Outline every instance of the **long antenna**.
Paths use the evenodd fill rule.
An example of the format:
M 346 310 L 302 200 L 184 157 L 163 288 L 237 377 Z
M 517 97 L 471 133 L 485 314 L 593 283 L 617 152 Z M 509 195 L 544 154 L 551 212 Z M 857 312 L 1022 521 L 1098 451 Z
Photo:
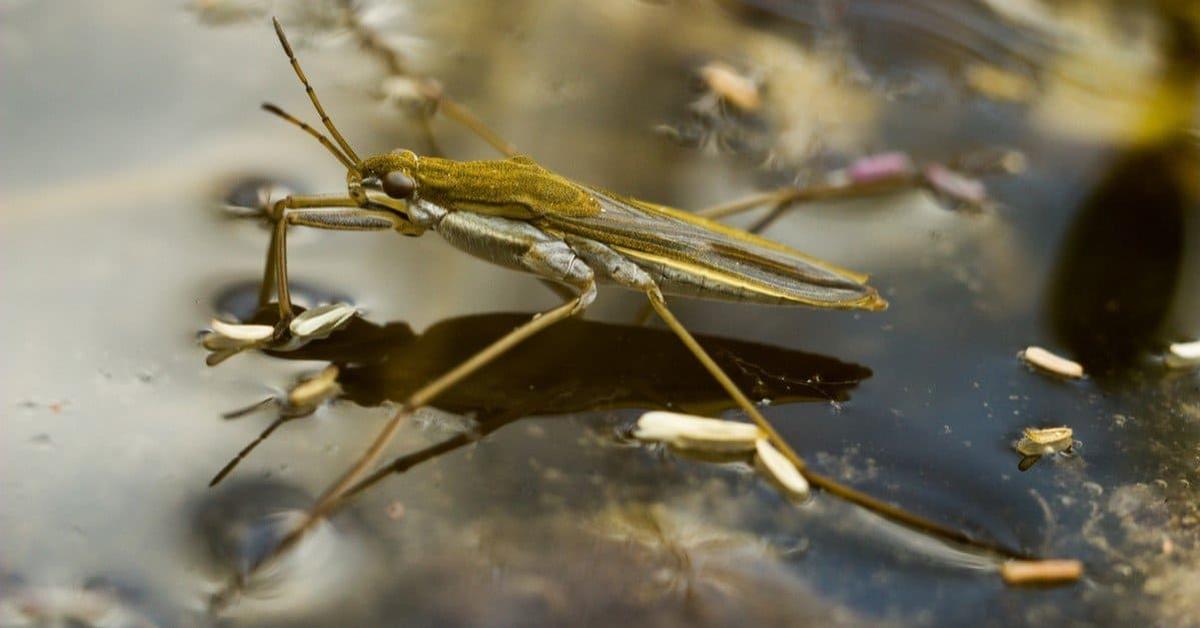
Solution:
M 346 155 L 356 164 L 360 161 L 358 156 L 335 126 L 321 104 L 313 88 L 309 82 L 296 57 L 277 18 L 273 17 L 272 21 L 279 40 L 297 76 L 304 86 L 307 93 L 323 124 Z
M 345 155 L 325 136 L 306 123 L 287 113 L 277 106 L 270 103 L 263 103 L 261 106 L 264 110 L 280 117 L 289 122 L 298 126 L 304 131 L 315 138 L 345 166 L 351 170 L 357 170 L 357 165 Z

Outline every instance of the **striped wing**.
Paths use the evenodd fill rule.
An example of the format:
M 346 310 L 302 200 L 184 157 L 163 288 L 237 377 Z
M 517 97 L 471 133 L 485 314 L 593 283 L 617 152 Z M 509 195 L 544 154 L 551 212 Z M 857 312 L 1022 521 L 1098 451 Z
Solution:
M 585 187 L 600 202 L 601 212 L 589 215 L 566 215 L 555 212 L 542 213 L 536 220 L 543 228 L 589 238 L 604 243 L 634 260 L 665 266 L 690 275 L 702 277 L 706 282 L 719 282 L 784 302 L 826 308 L 880 310 L 888 305 L 874 289 L 866 285 L 867 276 L 832 265 L 785 246 L 689 213 Z

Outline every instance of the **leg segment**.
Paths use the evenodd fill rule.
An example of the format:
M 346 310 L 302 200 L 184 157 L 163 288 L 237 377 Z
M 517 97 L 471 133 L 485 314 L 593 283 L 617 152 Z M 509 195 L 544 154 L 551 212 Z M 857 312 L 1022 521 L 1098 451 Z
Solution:
M 696 211 L 697 215 L 716 220 L 725 218 L 768 205 L 771 210 L 746 230 L 752 233 L 760 233 L 786 211 L 797 204 L 812 201 L 857 198 L 897 191 L 917 184 L 916 178 L 908 174 L 901 174 L 896 176 L 870 181 L 838 183 L 820 183 L 803 187 L 792 186 L 755 194 L 730 202 Z
M 794 451 L 731 379 L 698 343 L 667 307 L 661 292 L 656 287 L 645 292 L 652 307 L 660 317 L 734 400 L 768 436 L 772 443 L 801 471 L 805 471 L 805 463 Z
M 345 500 L 367 489 L 393 474 L 400 474 L 424 462 L 441 456 L 471 443 L 477 442 L 491 433 L 521 418 L 522 414 L 489 417 L 481 421 L 481 430 L 468 433 L 458 434 L 414 452 L 396 458 L 347 489 L 344 493 Z
M 356 200 L 348 196 L 290 196 L 275 203 L 271 211 L 274 226 L 259 294 L 259 306 L 265 306 L 269 300 L 272 283 L 278 296 L 280 319 L 283 323 L 293 317 L 288 286 L 286 232 L 288 225 L 298 225 L 331 230 L 354 231 L 371 231 L 390 230 L 396 227 L 397 218 L 388 212 L 361 208 Z
M 308 415 L 289 415 L 281 413 L 264 431 L 249 444 L 246 446 L 215 475 L 210 481 L 209 487 L 214 486 L 223 480 L 244 459 L 259 445 L 263 442 L 278 428 L 285 423 L 295 419 L 303 418 Z
M 887 518 L 950 541 L 1012 557 L 1020 554 L 992 543 L 981 541 L 966 534 L 882 501 L 843 484 L 833 479 L 808 470 L 803 461 L 712 358 L 706 352 L 667 307 L 660 292 L 656 288 L 646 292 L 651 305 L 669 327 L 737 403 L 768 436 L 772 444 L 796 466 L 810 483 L 828 492 Z
M 417 409 L 431 402 L 440 394 L 530 337 L 558 322 L 567 319 L 595 298 L 595 286 L 593 282 L 573 299 L 553 309 L 537 315 L 528 322 L 516 328 L 453 369 L 413 393 L 409 397 L 383 427 L 372 444 L 346 473 L 320 496 L 305 522 L 282 539 L 272 552 L 260 560 L 251 570 L 258 570 L 290 549 L 316 524 L 342 504 L 349 490 L 378 459 L 397 432 L 403 421 Z

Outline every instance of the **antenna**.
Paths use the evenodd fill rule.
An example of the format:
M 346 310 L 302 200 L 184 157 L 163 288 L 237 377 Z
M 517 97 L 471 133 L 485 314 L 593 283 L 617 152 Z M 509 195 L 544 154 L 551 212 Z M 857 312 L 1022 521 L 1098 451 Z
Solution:
M 358 156 L 335 126 L 321 104 L 314 90 L 302 69 L 289 43 L 278 19 L 273 17 L 272 19 L 278 38 L 297 76 L 304 86 L 307 93 L 324 126 L 329 132 L 347 157 L 356 165 L 360 160 Z
M 306 123 L 287 113 L 277 106 L 270 103 L 263 103 L 261 106 L 264 110 L 280 117 L 289 122 L 298 126 L 304 131 L 315 138 L 344 165 L 350 170 L 357 170 L 357 166 L 345 155 L 325 136 Z

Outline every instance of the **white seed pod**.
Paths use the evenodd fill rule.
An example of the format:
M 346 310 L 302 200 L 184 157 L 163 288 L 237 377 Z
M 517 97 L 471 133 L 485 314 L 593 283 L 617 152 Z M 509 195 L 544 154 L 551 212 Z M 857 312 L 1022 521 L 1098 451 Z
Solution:
M 780 452 L 765 438 L 760 438 L 756 443 L 755 449 L 756 453 L 755 460 L 756 469 L 763 473 L 789 493 L 792 497 L 803 498 L 808 496 L 810 489 L 808 482 L 792 462 Z
M 357 312 L 352 305 L 345 303 L 335 303 L 312 308 L 298 315 L 290 322 L 289 329 L 294 336 L 303 339 L 318 339 L 323 338 L 345 325 Z
M 1033 456 L 1048 455 L 1061 452 L 1070 448 L 1074 444 L 1072 428 L 1065 426 L 1046 428 L 1024 428 L 1022 438 L 1016 445 L 1017 451 L 1026 456 Z
M 228 323 L 214 318 L 210 325 L 214 333 L 222 337 L 235 341 L 256 342 L 267 340 L 274 334 L 274 328 L 268 325 L 240 324 Z
M 727 64 L 715 61 L 707 64 L 699 69 L 699 75 L 712 92 L 743 111 L 755 111 L 761 107 L 762 100 L 758 83 L 754 79 L 743 74 Z
M 1175 368 L 1189 368 L 1200 366 L 1200 341 L 1195 341 L 1184 343 L 1175 343 L 1171 345 L 1165 358 L 1165 362 L 1168 367 Z
M 1084 371 L 1081 364 L 1054 354 L 1040 347 L 1030 346 L 1020 353 L 1020 357 L 1028 363 L 1047 372 L 1067 378 L 1077 379 L 1084 377 Z
M 336 365 L 329 365 L 314 377 L 299 383 L 288 392 L 288 404 L 293 407 L 305 407 L 317 405 L 337 393 L 337 378 L 340 371 Z
M 1006 583 L 1012 585 L 1037 584 L 1047 584 L 1077 581 L 1083 574 L 1083 566 L 1080 561 L 1072 559 L 1049 559 L 1045 560 L 1008 560 L 1001 567 L 1001 576 Z
M 700 451 L 725 453 L 753 451 L 757 440 L 763 435 L 756 425 L 738 422 L 707 418 L 662 411 L 647 412 L 640 417 L 634 435 L 637 439 L 665 442 L 679 448 Z

